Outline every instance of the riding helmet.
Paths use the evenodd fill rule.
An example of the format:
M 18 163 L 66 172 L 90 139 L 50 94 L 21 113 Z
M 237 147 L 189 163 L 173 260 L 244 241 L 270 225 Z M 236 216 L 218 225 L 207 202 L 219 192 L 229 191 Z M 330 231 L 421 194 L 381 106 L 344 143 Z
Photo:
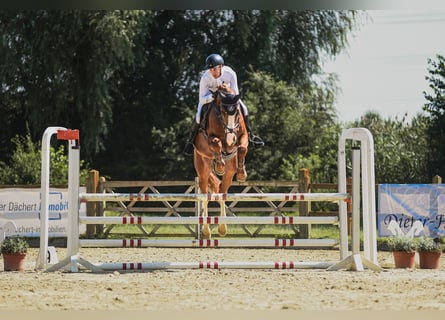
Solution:
M 205 70 L 212 68 L 219 65 L 224 65 L 224 61 L 220 54 L 211 54 L 206 58 L 205 63 Z

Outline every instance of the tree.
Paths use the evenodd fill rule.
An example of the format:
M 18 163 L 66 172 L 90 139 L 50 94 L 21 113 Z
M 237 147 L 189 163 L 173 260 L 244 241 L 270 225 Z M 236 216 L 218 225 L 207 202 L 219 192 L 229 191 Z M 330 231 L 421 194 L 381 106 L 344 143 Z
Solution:
M 24 137 L 16 135 L 12 140 L 15 148 L 7 162 L 0 161 L 0 184 L 7 185 L 27 184 L 36 185 L 41 184 L 41 143 L 33 143 L 29 133 Z M 63 144 L 60 144 L 57 148 L 50 146 L 50 185 L 68 185 L 68 158 Z M 80 184 L 85 185 L 88 177 L 88 165 L 81 159 L 79 176 Z
M 428 58 L 428 63 L 430 66 L 428 70 L 429 76 L 425 76 L 429 83 L 429 88 L 433 91 L 429 93 L 424 92 L 425 99 L 429 102 L 424 105 L 423 110 L 430 114 L 428 126 L 428 134 L 429 142 L 428 155 L 430 160 L 429 167 L 429 176 L 439 175 L 443 177 L 445 176 L 445 57 L 441 55 L 436 55 L 436 61 Z
M 432 180 L 427 170 L 428 160 L 428 148 L 427 125 L 428 121 L 426 117 L 420 114 L 413 118 L 409 124 L 405 118 L 399 119 L 382 119 L 378 113 L 372 112 L 367 112 L 360 120 L 351 124 L 352 127 L 364 127 L 370 130 L 373 136 L 374 141 L 375 173 L 377 183 L 428 183 Z
M 133 41 L 145 12 L 107 11 L 39 11 L 0 11 L 1 57 L 0 76 L 2 99 L 1 111 L 9 111 L 8 126 L 14 126 L 15 133 L 25 135 L 25 118 L 29 125 L 33 140 L 39 139 L 45 128 L 54 124 L 81 129 L 83 145 L 83 157 L 89 158 L 104 148 L 104 139 L 109 134 L 113 108 L 111 94 L 116 88 L 111 79 L 116 71 L 122 68 L 130 68 L 136 63 L 132 49 L 136 45 Z M 2 136 L 2 140 L 10 141 L 11 136 Z M 11 145 L 1 145 L 3 150 Z
M 220 39 L 220 47 L 225 48 L 224 42 L 228 44 L 227 49 L 228 58 L 237 66 L 237 70 L 241 79 L 247 79 L 248 70 L 261 71 L 273 75 L 276 79 L 285 81 L 290 84 L 302 86 L 312 82 L 314 75 L 322 74 L 322 67 L 323 57 L 334 57 L 346 47 L 348 34 L 353 30 L 358 13 L 356 11 L 338 10 L 304 11 L 273 10 L 269 11 L 233 11 L 233 22 L 228 25 L 227 38 Z
M 193 173 L 190 159 L 184 159 L 181 152 L 196 107 L 199 76 L 205 58 L 209 53 L 218 52 L 237 70 L 242 94 L 252 110 L 253 125 L 278 142 L 278 152 L 284 155 L 301 153 L 305 158 L 318 153 L 316 148 L 323 148 L 323 141 L 318 138 L 329 136 L 334 125 L 330 94 L 335 91 L 332 81 L 320 82 L 322 57 L 337 54 L 346 44 L 347 35 L 354 26 L 356 11 L 240 11 L 232 10 L 214 11 L 200 10 L 178 11 L 38 11 L 0 12 L 1 53 L 5 63 L 1 64 L 0 77 L 3 102 L 0 106 L 0 111 L 8 113 L 7 130 L 1 132 L 0 151 L 11 150 L 11 144 L 4 143 L 17 133 L 25 135 L 25 121 L 29 121 L 33 141 L 38 140 L 46 127 L 55 124 L 81 130 L 82 157 L 105 174 L 114 178 L 139 179 L 182 178 Z M 275 101 L 254 90 L 261 89 L 260 83 L 249 83 L 256 73 L 267 82 L 281 84 L 273 93 L 284 111 L 276 112 L 273 106 Z M 281 176 L 288 168 L 279 169 L 279 156 L 275 153 L 270 160 L 255 168 L 260 178 Z M 266 124 L 271 110 L 276 124 L 289 126 L 285 136 L 271 132 L 282 127 L 268 128 Z M 279 96 L 279 89 L 287 95 L 286 99 Z M 300 131 L 293 137 L 294 125 Z M 272 167 L 280 171 L 268 173 Z M 311 131 L 304 131 L 306 124 Z M 314 129 L 321 127 L 324 133 Z
M 225 57 L 225 61 L 237 71 L 241 93 L 250 110 L 253 125 L 262 136 L 280 127 L 269 127 L 260 123 L 267 123 L 267 114 L 289 119 L 297 118 L 299 122 L 317 121 L 317 126 L 330 128 L 334 126 L 335 111 L 331 108 L 335 92 L 335 82 L 332 78 L 328 81 L 320 82 L 322 57 L 339 52 L 346 44 L 346 34 L 352 29 L 355 11 L 315 11 L 301 12 L 279 11 L 254 11 L 166 11 L 154 12 L 147 26 L 148 33 L 144 40 L 145 51 L 149 57 L 145 66 L 123 77 L 121 83 L 122 92 L 131 90 L 132 95 L 122 95 L 121 109 L 115 111 L 114 126 L 110 134 L 109 147 L 96 158 L 96 162 L 110 175 L 118 174 L 126 178 L 135 176 L 156 179 L 194 177 L 194 172 L 191 160 L 184 158 L 181 153 L 196 108 L 199 76 L 206 56 L 213 52 L 219 52 Z M 262 92 L 263 88 L 252 83 L 252 77 L 268 77 L 267 82 L 282 83 L 294 92 L 285 112 L 278 105 L 274 107 L 275 100 L 265 97 L 265 104 L 254 97 L 257 93 L 261 97 L 270 92 Z M 289 138 L 293 143 L 274 143 L 275 158 L 280 159 L 279 153 L 300 152 L 306 147 L 305 158 L 313 144 L 303 144 L 322 135 L 316 129 Z M 262 174 L 251 176 L 259 178 L 274 177 L 281 175 L 269 168 L 280 168 L 272 161 L 258 162 L 254 169 L 261 168 Z M 314 110 L 301 113 L 299 106 L 302 101 Z M 275 120 L 293 130 L 294 122 Z M 131 140 L 121 132 L 131 132 Z M 299 141 L 298 149 L 292 149 L 295 141 Z M 132 150 L 128 157 L 122 157 L 128 150 Z M 286 105 L 285 98 L 277 98 L 283 100 L 281 104 Z M 325 114 L 321 108 L 330 108 Z M 305 35 L 300 38 L 291 34 Z M 298 140 L 303 134 L 305 139 Z M 320 150 L 311 150 L 314 154 Z
M 299 86 L 290 85 L 283 81 L 275 82 L 270 75 L 259 73 L 252 73 L 245 85 L 246 95 L 246 103 L 251 109 L 253 121 L 265 140 L 266 146 L 260 149 L 251 149 L 248 158 L 251 178 L 258 179 L 295 179 L 298 175 L 298 169 L 295 165 L 309 165 L 313 178 L 332 180 L 336 171 L 336 161 L 337 143 L 340 127 L 336 125 L 336 118 L 333 100 L 332 84 L 326 85 L 326 87 L 314 85 L 311 90 L 304 91 Z

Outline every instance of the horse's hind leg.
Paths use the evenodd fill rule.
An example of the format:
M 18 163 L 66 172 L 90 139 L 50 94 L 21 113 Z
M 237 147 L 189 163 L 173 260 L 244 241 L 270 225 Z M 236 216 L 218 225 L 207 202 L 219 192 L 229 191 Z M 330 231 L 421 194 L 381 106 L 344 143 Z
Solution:
M 209 186 L 212 193 L 220 193 L 221 188 L 220 190 L 221 181 L 212 173 L 211 172 L 209 179 Z M 225 236 L 227 233 L 227 229 L 226 224 L 222 223 L 219 223 L 218 228 L 218 234 L 221 236 Z M 223 200 L 219 201 L 221 210 L 221 212 L 220 216 L 226 216 L 225 207 L 225 203 Z
M 232 182 L 235 173 L 236 167 L 235 157 L 229 161 L 227 161 L 226 166 L 226 173 L 223 177 L 221 181 L 220 188 L 220 193 L 225 194 L 227 193 Z M 227 225 L 224 223 L 220 223 L 218 227 L 218 232 L 220 236 L 224 236 L 227 234 L 228 230 Z M 221 214 L 221 217 L 225 217 L 226 215 L 225 205 L 225 201 L 220 201 Z

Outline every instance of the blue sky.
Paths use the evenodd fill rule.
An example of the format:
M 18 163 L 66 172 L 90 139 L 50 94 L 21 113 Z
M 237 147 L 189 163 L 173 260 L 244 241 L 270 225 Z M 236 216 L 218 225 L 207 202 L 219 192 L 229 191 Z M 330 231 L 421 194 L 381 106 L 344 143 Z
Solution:
M 338 73 L 340 90 L 336 106 L 341 121 L 354 121 L 368 111 L 375 111 L 385 118 L 403 117 L 406 113 L 409 120 L 422 110 L 422 106 L 426 101 L 422 91 L 429 91 L 428 83 L 425 77 L 428 73 L 428 58 L 435 59 L 436 54 L 445 55 L 445 9 L 438 9 L 419 8 L 407 10 L 367 10 L 369 19 L 362 21 L 359 29 L 353 32 L 347 49 L 333 61 L 328 61 L 325 65 L 325 71 Z

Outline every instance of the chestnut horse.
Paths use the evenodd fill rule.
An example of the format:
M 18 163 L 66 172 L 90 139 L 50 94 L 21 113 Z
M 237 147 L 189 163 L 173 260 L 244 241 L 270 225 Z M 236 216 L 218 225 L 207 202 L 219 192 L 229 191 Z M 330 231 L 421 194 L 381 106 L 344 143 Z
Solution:
M 243 182 L 247 179 L 247 175 L 244 164 L 248 148 L 248 135 L 241 110 L 239 101 L 240 95 L 236 95 L 219 90 L 214 93 L 215 100 L 207 106 L 207 112 L 204 113 L 204 120 L 194 142 L 194 166 L 199 178 L 199 183 L 200 193 L 207 194 L 208 192 L 217 193 L 227 193 L 235 174 L 237 181 Z M 204 224 L 202 230 L 203 239 L 211 239 L 211 232 L 208 224 Z M 218 232 L 220 236 L 225 236 L 227 232 L 227 226 L 221 222 L 218 227 Z M 203 201 L 202 206 L 202 216 L 208 216 L 208 201 Z M 220 201 L 221 216 L 225 216 L 225 211 L 224 202 Z M 221 182 L 216 175 L 222 176 Z

